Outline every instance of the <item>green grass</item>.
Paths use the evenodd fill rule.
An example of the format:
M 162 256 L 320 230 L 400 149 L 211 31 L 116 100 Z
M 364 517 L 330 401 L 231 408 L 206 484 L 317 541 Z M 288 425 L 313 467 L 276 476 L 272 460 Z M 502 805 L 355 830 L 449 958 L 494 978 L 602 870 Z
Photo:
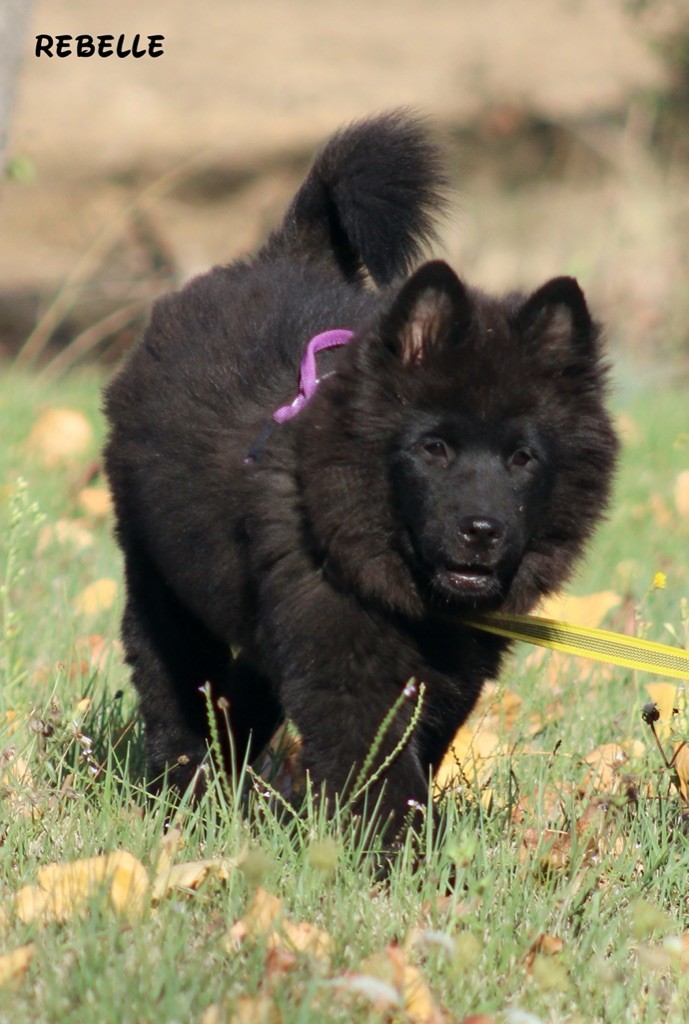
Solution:
M 674 947 L 689 928 L 689 844 L 680 819 L 680 804 L 640 715 L 651 679 L 622 670 L 591 672 L 584 662 L 564 661 L 555 677 L 521 648 L 505 668 L 504 684 L 524 699 L 505 754 L 495 767 L 483 800 L 468 785 L 447 808 L 449 841 L 425 849 L 417 867 L 408 847 L 394 866 L 388 885 L 375 881 L 373 862 L 348 830 L 309 814 L 297 819 L 258 792 L 250 817 L 215 784 L 200 807 L 177 816 L 185 840 L 177 860 L 227 855 L 242 862 L 224 883 L 211 876 L 196 893 L 174 892 L 133 920 L 116 916 L 101 895 L 63 923 L 23 923 L 10 915 L 0 930 L 0 954 L 31 942 L 36 950 L 25 976 L 0 988 L 0 1021 L 197 1022 L 215 1005 L 210 1021 L 354 1022 L 417 1019 L 345 992 L 353 976 L 364 973 L 390 981 L 379 963 L 386 947 L 408 943 L 406 962 L 417 966 L 448 1022 L 481 1012 L 518 1023 L 518 1010 L 550 1022 L 684 1022 L 689 1011 L 689 970 Z M 122 590 L 111 609 L 89 616 L 75 611 L 75 599 L 97 577 L 120 579 L 120 560 L 106 520 L 85 521 L 94 542 L 82 550 L 40 539 L 57 520 L 83 518 L 76 496 L 100 444 L 99 381 L 79 375 L 48 391 L 27 378 L 9 378 L 0 384 L 0 453 L 2 622 L 0 632 L 0 906 L 24 885 L 34 885 L 40 867 L 124 849 L 154 871 L 169 811 L 163 799 L 146 801 L 140 790 L 141 736 L 132 693 L 115 647 L 106 664 L 96 669 L 84 653 L 87 636 L 116 642 Z M 580 594 L 611 588 L 628 600 L 607 622 L 619 628 L 635 607 L 646 635 L 672 642 L 666 623 L 686 642 L 686 600 L 689 593 L 689 527 L 674 512 L 673 490 L 676 474 L 688 467 L 686 392 L 655 381 L 646 391 L 631 376 L 617 388 L 616 407 L 633 423 L 636 440 L 627 446 L 613 507 L 573 588 Z M 259 937 L 236 950 L 227 944 L 228 929 L 244 915 L 258 884 L 280 897 L 291 921 L 315 924 L 333 938 L 329 964 L 298 953 L 281 962 Z M 55 406 L 81 409 L 94 427 L 93 447 L 72 464 L 45 470 L 25 442 L 41 410 Z M 581 759 L 601 743 L 640 740 L 645 751 L 623 768 L 631 778 L 612 795 L 580 793 L 587 769 Z M 528 952 L 541 934 L 561 939 L 562 950 L 552 956 Z M 567 838 L 567 858 L 558 863 L 547 828 Z M 457 877 L 453 896 L 443 897 L 452 864 Z M 667 574 L 666 589 L 650 588 L 657 570 Z M 640 796 L 627 804 L 620 793 L 633 784 Z M 30 774 L 10 773 L 21 756 Z M 260 997 L 267 1002 L 242 1004 L 242 997 Z M 16 490 L 19 476 L 27 480 L 26 492 Z

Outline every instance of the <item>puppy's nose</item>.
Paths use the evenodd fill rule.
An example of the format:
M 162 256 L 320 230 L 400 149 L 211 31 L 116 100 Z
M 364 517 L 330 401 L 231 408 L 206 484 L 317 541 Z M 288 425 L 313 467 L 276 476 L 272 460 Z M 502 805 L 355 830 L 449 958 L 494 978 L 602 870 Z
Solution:
M 502 540 L 505 534 L 505 524 L 498 519 L 486 516 L 465 516 L 460 521 L 458 525 L 459 532 L 467 545 L 472 546 L 495 544 Z

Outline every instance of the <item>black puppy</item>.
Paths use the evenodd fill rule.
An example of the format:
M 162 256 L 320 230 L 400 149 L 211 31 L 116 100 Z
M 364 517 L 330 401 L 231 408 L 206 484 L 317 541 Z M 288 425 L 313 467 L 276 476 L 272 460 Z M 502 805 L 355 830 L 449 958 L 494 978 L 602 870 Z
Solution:
M 506 642 L 462 625 L 462 612 L 495 609 L 524 612 L 566 579 L 606 505 L 618 445 L 604 406 L 605 380 L 598 333 L 576 281 L 561 276 L 530 294 L 492 298 L 464 284 L 444 262 L 428 262 L 402 281 L 432 231 L 431 219 L 442 206 L 438 156 L 417 118 L 395 112 L 356 124 L 328 140 L 280 226 L 254 259 L 216 268 L 156 303 L 144 340 L 106 391 L 106 408 L 112 431 L 105 453 L 128 582 L 123 637 L 146 728 L 149 772 L 187 787 L 207 751 L 208 727 L 202 684 L 229 701 L 235 751 L 257 753 L 285 715 L 294 721 L 302 737 L 304 761 L 316 786 L 340 792 L 362 766 L 383 720 L 411 677 L 425 684 L 425 701 L 414 732 L 373 788 L 394 831 L 411 805 L 427 802 L 429 768 L 436 767 L 487 679 L 497 673 Z M 416 702 L 410 698 L 395 715 L 371 768 L 389 756 L 404 733 Z

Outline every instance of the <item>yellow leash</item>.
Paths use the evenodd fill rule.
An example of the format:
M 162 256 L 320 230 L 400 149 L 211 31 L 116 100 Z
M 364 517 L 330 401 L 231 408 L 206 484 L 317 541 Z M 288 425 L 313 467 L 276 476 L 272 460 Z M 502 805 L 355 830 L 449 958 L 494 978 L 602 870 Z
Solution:
M 557 620 L 530 615 L 508 615 L 497 613 L 490 613 L 463 619 L 468 625 L 512 640 L 519 640 L 573 655 L 679 679 L 689 679 L 689 651 L 659 643 L 632 637 L 596 628 L 578 626 Z

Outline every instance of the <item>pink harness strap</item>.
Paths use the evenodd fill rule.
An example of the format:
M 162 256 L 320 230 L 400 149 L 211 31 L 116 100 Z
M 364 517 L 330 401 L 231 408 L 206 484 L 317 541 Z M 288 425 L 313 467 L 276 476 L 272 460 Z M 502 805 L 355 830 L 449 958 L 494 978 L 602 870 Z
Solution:
M 344 345 L 349 342 L 354 335 L 353 331 L 342 329 L 334 329 L 316 335 L 308 342 L 300 367 L 299 392 L 291 403 L 277 409 L 273 414 L 272 419 L 278 423 L 282 423 L 296 416 L 308 402 L 315 392 L 320 381 L 317 375 L 316 355 L 320 351 Z
M 335 329 L 318 334 L 309 341 L 300 365 L 299 392 L 291 403 L 277 409 L 265 424 L 258 438 L 244 458 L 243 464 L 250 466 L 257 462 L 270 435 L 274 423 L 281 424 L 296 416 L 312 397 L 320 382 L 317 372 L 316 354 L 323 350 L 337 347 L 348 343 L 355 334 L 351 330 Z

